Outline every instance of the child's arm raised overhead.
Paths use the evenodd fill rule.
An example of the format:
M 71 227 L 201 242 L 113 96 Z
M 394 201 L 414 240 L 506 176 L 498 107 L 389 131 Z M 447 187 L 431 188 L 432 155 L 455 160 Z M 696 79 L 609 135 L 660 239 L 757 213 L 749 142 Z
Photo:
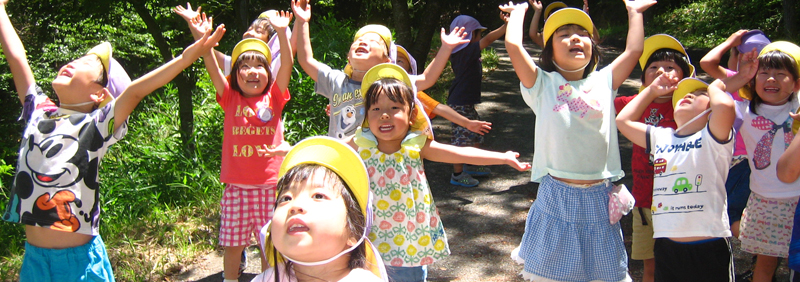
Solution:
M 202 54 L 204 64 L 215 89 L 217 97 L 222 95 L 228 83 L 222 69 L 219 64 L 220 62 L 217 58 L 214 51 L 209 51 Z M 192 19 L 192 25 L 194 29 L 202 30 L 203 34 L 210 30 L 213 26 L 212 20 L 205 17 L 203 14 L 200 19 Z M 233 78 L 239 70 L 231 70 Z M 220 26 L 224 27 L 224 23 Z
M 626 43 L 626 50 L 616 58 L 609 66 L 613 72 L 612 87 L 614 90 L 618 89 L 629 76 L 636 65 L 643 52 L 644 46 L 644 34 L 643 17 L 642 13 L 657 2 L 653 0 L 624 0 L 628 12 L 629 26 Z
M 731 35 L 725 41 L 708 52 L 699 62 L 701 68 L 712 77 L 716 79 L 723 79 L 727 77 L 726 69 L 720 65 L 721 59 L 724 54 L 736 46 L 741 45 L 741 38 L 748 30 L 739 30 Z
M 483 50 L 495 41 L 502 37 L 506 33 L 508 24 L 509 16 L 502 10 L 499 15 L 504 22 L 501 26 L 494 30 L 490 32 L 485 36 L 481 38 L 480 43 L 480 49 Z
M 293 37 L 297 37 L 297 60 L 301 67 L 312 80 L 317 81 L 319 69 L 321 63 L 314 59 L 310 39 L 308 22 L 311 16 L 311 7 L 305 0 L 306 4 L 304 7 L 300 1 L 292 0 L 292 9 L 296 17 L 293 29 Z
M 505 41 L 505 45 L 514 69 L 521 82 L 524 87 L 529 88 L 533 87 L 538 75 L 537 67 L 532 59 L 522 45 L 523 33 L 523 25 L 525 13 L 528 7 L 527 3 L 516 4 L 508 3 L 499 7 L 504 12 L 509 13 Z
M 287 56 L 281 56 L 281 66 L 277 73 L 275 81 L 280 92 L 283 93 L 288 87 L 291 77 L 293 62 L 293 56 L 288 54 L 292 54 L 291 45 L 286 35 L 286 30 L 293 14 L 285 11 L 279 11 L 276 17 L 269 17 L 270 24 L 276 29 L 281 51 L 286 52 Z
M 648 125 L 640 122 L 639 121 L 647 106 L 660 96 L 668 95 L 676 89 L 679 78 L 670 76 L 665 73 L 658 77 L 647 87 L 643 90 L 620 111 L 616 118 L 617 127 L 622 134 L 633 143 L 641 147 L 647 147 L 646 129 Z
M 191 5 L 187 2 L 186 7 L 179 5 L 174 8 L 173 7 L 173 11 L 186 21 L 189 26 L 190 31 L 194 39 L 197 40 L 203 36 L 204 30 L 198 29 L 198 26 L 193 24 L 193 21 L 202 21 L 206 17 L 205 13 L 201 13 L 201 8 L 202 7 L 198 6 L 197 10 L 192 10 Z M 215 57 L 217 61 L 218 66 L 223 66 L 225 59 L 225 54 L 219 51 L 214 50 Z
M 714 87 L 718 88 L 722 91 L 730 93 L 734 93 L 744 86 L 755 76 L 758 69 L 758 61 L 757 59 L 758 55 L 755 49 L 743 54 L 739 63 L 739 71 L 733 76 L 724 78 L 716 81 L 709 86 L 709 88 Z
M 440 36 L 442 41 L 441 46 L 436 56 L 426 68 L 424 72 L 416 77 L 415 85 L 418 91 L 423 91 L 433 86 L 439 78 L 447 63 L 452 51 L 455 47 L 470 41 L 464 39 L 468 34 L 464 32 L 464 27 L 458 27 L 452 30 L 450 34 L 446 34 L 445 29 L 442 27 Z
M 534 14 L 532 20 L 530 24 L 529 32 L 529 36 L 534 43 L 539 46 L 544 46 L 543 35 L 539 31 L 539 24 L 542 14 L 543 5 L 542 5 L 541 1 L 537 0 L 528 0 L 528 2 L 534 9 Z
M 25 96 L 31 85 L 35 84 L 35 79 L 26 57 L 26 53 L 23 45 L 7 14 L 6 9 L 7 0 L 0 0 L 0 42 L 5 56 L 10 68 L 20 102 L 24 103 Z
M 713 137 L 718 141 L 727 141 L 731 136 L 731 132 L 736 116 L 734 101 L 729 94 L 722 90 L 717 85 L 721 85 L 722 81 L 718 79 L 710 84 L 708 90 L 709 100 L 711 112 L 708 123 L 709 130 Z
M 127 119 L 130 114 L 136 107 L 141 100 L 155 90 L 161 87 L 169 82 L 182 71 L 198 59 L 201 55 L 210 51 L 219 41 L 225 32 L 224 25 L 219 25 L 212 35 L 210 28 L 204 35 L 194 43 L 185 49 L 181 55 L 175 58 L 156 69 L 133 81 L 117 99 L 115 106 L 115 113 L 114 130 L 116 131 Z
M 509 151 L 503 153 L 484 150 L 473 147 L 459 147 L 446 144 L 442 144 L 432 140 L 427 140 L 420 153 L 423 158 L 433 161 L 447 163 L 464 163 L 476 165 L 508 165 L 520 171 L 530 170 L 531 166 L 529 163 L 521 162 L 517 159 L 520 153 Z

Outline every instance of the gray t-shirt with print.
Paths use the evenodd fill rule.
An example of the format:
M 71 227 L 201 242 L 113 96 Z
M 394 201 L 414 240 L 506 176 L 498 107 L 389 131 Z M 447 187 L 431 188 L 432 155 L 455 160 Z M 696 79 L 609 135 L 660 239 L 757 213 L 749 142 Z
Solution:
M 350 79 L 342 70 L 333 70 L 329 66 L 323 65 L 319 68 L 318 74 L 318 78 L 315 85 L 315 92 L 329 99 L 330 113 L 328 136 L 339 139 L 354 135 L 357 127 L 361 125 L 365 116 L 364 101 L 361 91 L 361 82 Z

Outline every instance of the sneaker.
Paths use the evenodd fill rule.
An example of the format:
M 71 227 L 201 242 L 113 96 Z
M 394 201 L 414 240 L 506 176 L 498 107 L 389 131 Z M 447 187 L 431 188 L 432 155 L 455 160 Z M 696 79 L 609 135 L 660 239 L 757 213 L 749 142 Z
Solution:
M 490 168 L 486 166 L 482 166 L 466 165 L 466 163 L 463 167 L 463 171 L 468 174 L 470 175 L 477 176 L 484 176 L 490 174 L 491 172 Z
M 457 176 L 453 174 L 451 174 L 451 176 L 450 183 L 456 185 L 467 187 L 473 187 L 478 185 L 479 181 L 473 178 L 470 174 L 466 173 L 461 173 L 461 175 Z
M 246 268 L 247 268 L 247 256 L 246 251 L 245 249 L 242 253 L 241 259 L 238 272 L 239 276 L 241 276 Z

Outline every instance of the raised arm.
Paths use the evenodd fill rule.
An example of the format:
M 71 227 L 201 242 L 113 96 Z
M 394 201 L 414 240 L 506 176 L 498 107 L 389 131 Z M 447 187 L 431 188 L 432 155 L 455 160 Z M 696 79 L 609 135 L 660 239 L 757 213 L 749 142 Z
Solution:
M 752 50 L 749 52 L 743 53 L 740 61 L 739 62 L 739 71 L 733 76 L 724 78 L 713 83 L 712 86 L 718 88 L 722 91 L 730 93 L 734 93 L 744 86 L 755 76 L 758 69 L 758 63 L 756 50 Z
M 219 25 L 212 35 L 211 30 L 207 31 L 202 37 L 183 51 L 182 55 L 175 58 L 158 68 L 133 81 L 119 97 L 115 105 L 115 113 L 114 130 L 116 131 L 127 119 L 130 114 L 142 99 L 157 89 L 168 83 L 183 70 L 188 67 L 199 58 L 202 54 L 206 53 L 218 43 L 225 31 L 224 25 Z
M 30 86 L 35 84 L 35 79 L 26 57 L 26 53 L 23 45 L 7 14 L 6 8 L 7 0 L 0 0 L 0 42 L 5 56 L 10 68 L 20 102 L 24 103 L 25 96 Z
M 727 141 L 731 136 L 731 131 L 736 115 L 734 102 L 730 95 L 715 85 L 723 83 L 718 79 L 709 86 L 708 91 L 710 102 L 711 113 L 708 126 L 711 133 L 714 138 L 719 141 Z
M 644 34 L 643 17 L 642 13 L 657 2 L 653 0 L 631 0 L 629 1 L 624 1 L 628 12 L 629 26 L 626 43 L 626 50 L 621 54 L 609 65 L 613 74 L 612 85 L 612 89 L 618 89 L 629 76 L 636 65 L 643 52 L 644 44 Z
M 646 135 L 647 125 L 639 121 L 648 105 L 660 96 L 666 95 L 672 92 L 676 89 L 679 78 L 675 77 L 671 77 L 666 74 L 662 74 L 643 90 L 621 110 L 617 116 L 616 121 L 617 127 L 622 134 L 633 143 L 641 147 L 647 147 Z
M 476 165 L 508 165 L 520 171 L 524 171 L 531 168 L 531 164 L 518 161 L 519 153 L 511 151 L 503 153 L 484 150 L 473 147 L 460 147 L 444 144 L 428 139 L 421 152 L 423 158 L 433 161 L 447 163 L 462 164 L 464 163 Z
M 481 38 L 480 43 L 480 49 L 483 50 L 495 41 L 502 37 L 506 33 L 508 22 L 508 16 L 505 12 L 501 11 L 500 13 L 500 17 L 504 22 L 504 24 L 488 33 L 487 35 Z
M 173 11 L 186 21 L 188 25 L 194 40 L 196 41 L 202 37 L 204 33 L 204 30 L 200 30 L 197 26 L 193 24 L 193 21 L 201 21 L 206 18 L 205 13 L 201 13 L 202 7 L 198 6 L 197 10 L 193 10 L 190 4 L 187 1 L 186 7 L 179 5 L 174 8 L 173 7 Z M 217 61 L 218 66 L 224 66 L 225 54 L 216 50 L 214 50 L 215 57 Z
M 538 74 L 537 68 L 533 60 L 524 48 L 522 43 L 523 35 L 523 24 L 525 13 L 528 7 L 528 3 L 500 5 L 500 9 L 505 12 L 509 13 L 505 41 L 506 50 L 509 55 L 513 67 L 523 86 L 527 88 L 533 87 Z
M 301 67 L 312 80 L 317 81 L 319 71 L 321 63 L 314 59 L 310 39 L 308 22 L 311 16 L 311 8 L 310 4 L 303 5 L 298 0 L 292 0 L 292 9 L 296 17 L 293 29 L 293 37 L 297 37 L 297 60 Z
M 423 91 L 433 86 L 439 78 L 447 63 L 453 49 L 457 46 L 469 42 L 469 40 L 464 39 L 468 34 L 464 32 L 464 27 L 456 27 L 448 35 L 442 27 L 440 36 L 442 41 L 441 46 L 436 56 L 426 68 L 422 74 L 417 76 L 415 84 L 418 91 Z
M 276 30 L 280 45 L 281 51 L 287 54 L 292 54 L 292 47 L 286 34 L 286 30 L 292 17 L 291 13 L 284 11 L 280 11 L 277 16 L 271 17 L 269 19 L 270 23 Z M 293 60 L 293 56 L 281 56 L 281 66 L 277 73 L 275 81 L 277 84 L 279 90 L 282 94 L 288 87 L 292 72 Z
M 726 69 L 720 65 L 721 59 L 723 55 L 734 47 L 741 44 L 741 38 L 748 30 L 739 30 L 731 35 L 725 41 L 708 52 L 699 62 L 701 68 L 712 77 L 716 79 L 723 79 L 727 77 Z
M 211 50 L 202 54 L 204 65 L 215 88 L 216 95 L 221 96 L 226 88 L 228 83 L 223 72 L 223 69 L 220 64 L 224 63 L 223 60 L 219 60 L 217 54 Z M 204 14 L 198 19 L 192 19 L 192 23 L 193 29 L 201 30 L 203 34 L 211 30 L 213 26 L 213 20 L 206 18 Z M 231 70 L 232 74 L 232 77 L 236 77 L 237 70 Z
M 543 37 L 542 33 L 539 32 L 539 23 L 541 20 L 543 6 L 540 0 L 528 0 L 528 2 L 534 9 L 534 13 L 529 29 L 529 36 L 534 43 L 542 48 L 544 46 Z

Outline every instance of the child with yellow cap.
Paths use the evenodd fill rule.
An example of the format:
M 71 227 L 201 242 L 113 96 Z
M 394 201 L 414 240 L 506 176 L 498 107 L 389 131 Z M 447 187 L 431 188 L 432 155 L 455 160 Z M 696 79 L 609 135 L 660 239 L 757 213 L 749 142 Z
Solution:
M 20 146 L 16 177 L 12 183 L 8 204 L 2 218 L 6 221 L 25 224 L 26 245 L 19 281 L 114 281 L 113 273 L 103 241 L 99 234 L 100 212 L 100 188 L 98 176 L 100 162 L 108 149 L 126 134 L 128 117 L 143 98 L 158 88 L 166 84 L 216 44 L 225 32 L 220 27 L 212 35 L 210 29 L 178 57 L 132 82 L 123 68 L 113 59 L 111 43 L 105 42 L 89 50 L 87 54 L 61 67 L 51 83 L 58 100 L 58 106 L 39 88 L 27 60 L 24 47 L 13 26 L 6 11 L 7 0 L 0 3 L 0 43 L 11 70 L 19 99 L 23 106 L 21 118 L 26 124 Z

